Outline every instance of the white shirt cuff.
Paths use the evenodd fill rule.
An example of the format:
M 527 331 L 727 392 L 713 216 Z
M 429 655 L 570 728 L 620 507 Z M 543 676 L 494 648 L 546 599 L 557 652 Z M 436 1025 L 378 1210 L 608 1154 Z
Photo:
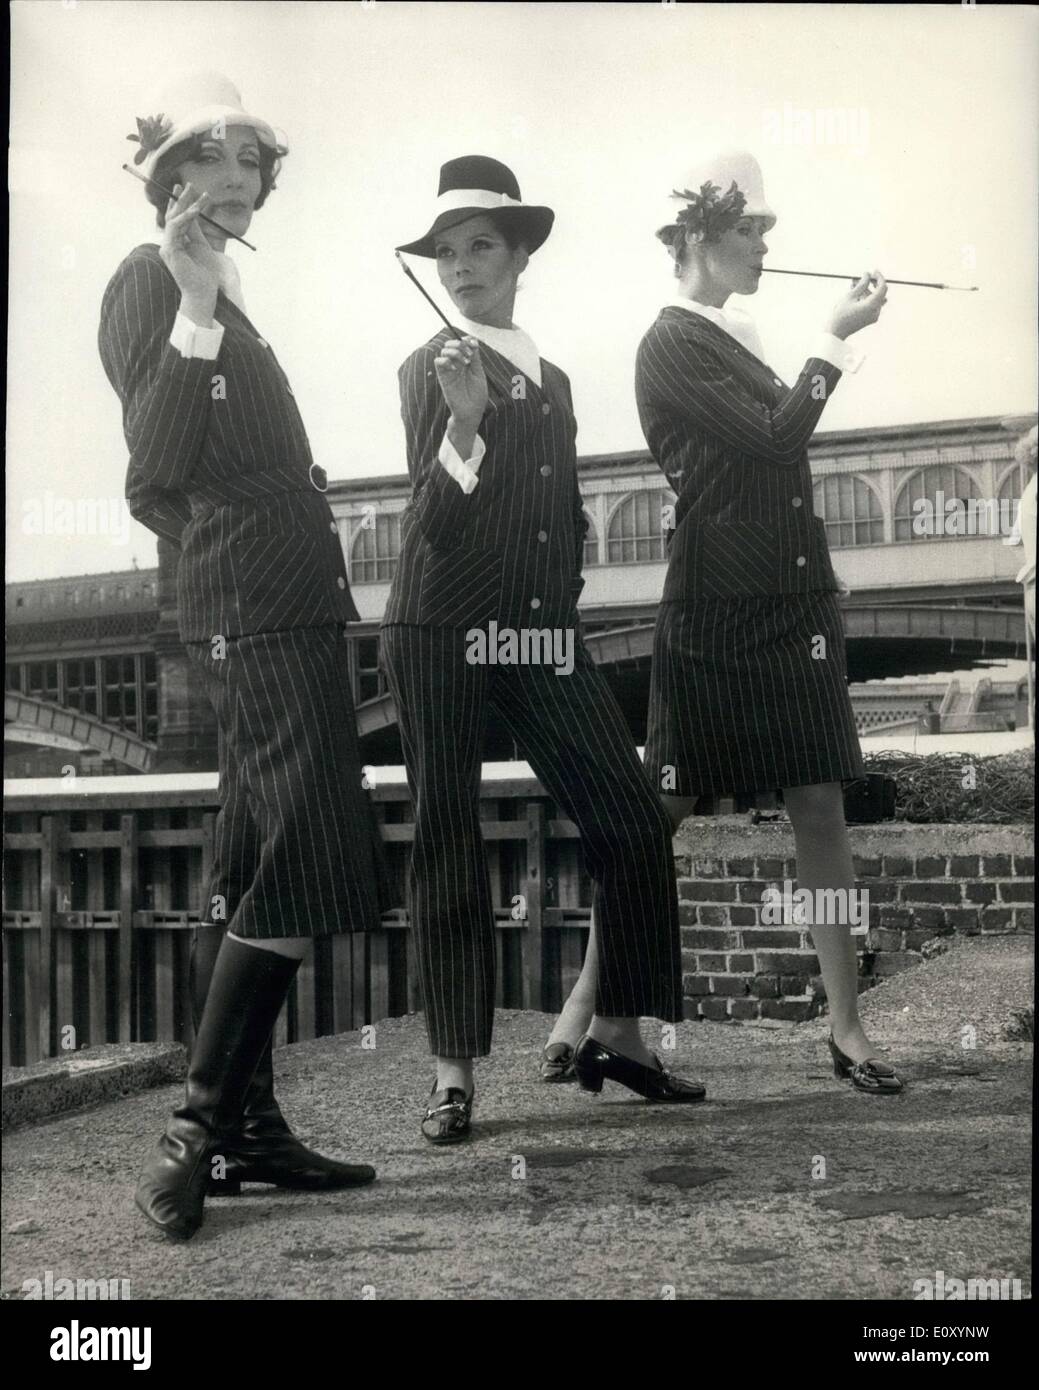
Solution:
M 448 473 L 462 488 L 468 496 L 477 486 L 479 469 L 485 454 L 485 443 L 481 436 L 476 435 L 471 458 L 463 461 L 445 432 L 438 454 L 438 460 Z
M 195 324 L 185 316 L 177 313 L 169 342 L 186 358 L 201 358 L 207 360 L 217 360 L 225 327 L 219 323 L 212 328 L 206 328 Z
M 850 349 L 845 341 L 830 332 L 823 332 L 818 335 L 811 356 L 824 360 L 844 372 L 856 373 L 865 359 L 865 355 Z

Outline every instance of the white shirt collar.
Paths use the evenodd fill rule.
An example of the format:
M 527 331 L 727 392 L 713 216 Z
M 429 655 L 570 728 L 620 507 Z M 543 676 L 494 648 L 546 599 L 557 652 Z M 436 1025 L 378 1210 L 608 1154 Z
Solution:
M 519 327 L 504 329 L 472 321 L 455 313 L 454 318 L 462 330 L 501 354 L 518 367 L 522 373 L 533 380 L 538 387 L 542 385 L 540 355 L 536 345 L 527 333 Z
M 752 318 L 743 310 L 737 307 L 722 309 L 704 304 L 684 296 L 675 296 L 668 301 L 668 305 L 681 308 L 699 314 L 715 323 L 767 365 L 765 351 Z

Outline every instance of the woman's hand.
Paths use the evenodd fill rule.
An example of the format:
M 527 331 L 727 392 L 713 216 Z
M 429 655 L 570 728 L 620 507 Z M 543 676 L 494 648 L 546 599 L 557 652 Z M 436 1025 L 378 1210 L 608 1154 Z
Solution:
M 876 322 L 886 302 L 887 283 L 878 269 L 862 276 L 838 302 L 834 307 L 827 329 L 840 339 L 845 339 L 864 327 Z
M 171 199 L 166 213 L 164 234 L 159 253 L 182 292 L 181 313 L 204 328 L 212 326 L 220 280 L 218 257 L 202 232 L 198 218 L 209 196 L 204 192 L 197 194 L 189 182 L 183 189 L 178 183 L 174 188 L 175 198 Z
M 434 361 L 438 380 L 445 399 L 450 409 L 452 418 L 461 431 L 475 433 L 483 417 L 489 398 L 488 385 L 480 356 L 478 339 L 467 337 L 460 340 L 447 340 Z

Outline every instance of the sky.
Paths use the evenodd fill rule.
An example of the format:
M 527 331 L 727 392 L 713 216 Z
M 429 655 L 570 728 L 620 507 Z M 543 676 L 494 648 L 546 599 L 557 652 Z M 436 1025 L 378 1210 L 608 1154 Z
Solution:
M 490 154 L 513 167 L 525 199 L 555 208 L 555 230 L 523 275 L 514 318 L 572 378 L 582 454 L 643 448 L 633 395 L 636 344 L 674 287 L 668 256 L 652 233 L 675 209 L 668 195 L 700 156 L 717 148 L 747 148 L 761 161 L 767 198 L 778 216 L 766 265 L 854 274 L 878 266 L 887 276 L 981 286 L 972 294 L 892 286 L 881 321 L 852 340 L 868 360 L 835 394 L 820 425 L 826 430 L 1034 411 L 1036 342 L 1037 9 L 1023 6 L 394 3 L 18 0 L 12 5 L 11 229 L 7 444 L 7 578 L 28 579 L 154 565 L 155 539 L 121 510 L 126 458 L 118 402 L 101 369 L 95 341 L 101 295 L 117 264 L 136 244 L 160 239 L 141 187 L 119 168 L 136 149 L 124 139 L 171 75 L 205 69 L 223 71 L 240 87 L 246 106 L 284 132 L 290 149 L 277 189 L 251 223 L 256 253 L 232 244 L 251 318 L 273 345 L 294 386 L 316 457 L 332 479 L 406 473 L 395 369 L 440 323 L 399 270 L 391 249 L 428 229 L 441 162 L 465 154 Z M 754 315 L 773 368 L 792 382 L 842 283 L 770 275 L 755 296 L 730 300 Z M 79 530 L 35 524 L 88 500 Z M 411 264 L 446 308 L 431 261 Z

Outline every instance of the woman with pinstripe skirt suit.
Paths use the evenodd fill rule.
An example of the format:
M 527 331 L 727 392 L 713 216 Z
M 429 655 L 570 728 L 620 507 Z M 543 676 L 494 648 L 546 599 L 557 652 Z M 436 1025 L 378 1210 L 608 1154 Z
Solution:
M 568 380 L 511 321 L 518 276 L 551 230 L 552 211 L 523 204 L 513 172 L 493 159 L 471 155 L 443 165 L 434 222 L 423 238 L 397 249 L 436 259 L 438 273 L 461 317 L 462 337 L 443 330 L 409 357 L 399 372 L 412 498 L 403 518 L 401 552 L 381 631 L 382 662 L 396 705 L 416 818 L 409 901 L 436 1079 L 421 1131 L 433 1143 L 454 1143 L 470 1134 L 474 1058 L 490 1051 L 495 992 L 495 925 L 479 813 L 480 759 L 488 714 L 505 724 L 547 790 L 577 824 L 593 881 L 602 967 L 585 1050 L 588 1088 L 600 1089 L 605 1075 L 664 1101 L 700 1100 L 703 1089 L 666 1073 L 638 1036 L 638 1016 L 681 1019 L 678 922 L 669 824 L 638 760 L 622 715 L 581 640 L 576 608 L 586 526 L 577 482 L 574 419 Z M 572 638 L 574 664 L 492 664 L 480 658 L 477 638 L 531 629 Z
M 362 785 L 345 648 L 345 622 L 355 617 L 337 531 L 288 381 L 268 345 L 247 317 L 237 275 L 223 251 L 228 231 L 242 235 L 273 186 L 281 150 L 269 125 L 245 112 L 236 89 L 222 77 L 204 75 L 177 83 L 155 106 L 163 115 L 138 122 L 145 174 L 175 193 L 172 201 L 149 185 L 163 244 L 138 246 L 120 265 L 104 293 L 99 338 L 103 366 L 121 401 L 129 458 L 126 493 L 132 515 L 181 549 L 176 576 L 180 638 L 216 712 L 220 742 L 220 802 L 212 878 L 192 971 L 196 1031 L 184 1097 L 144 1168 L 136 1193 L 137 1207 L 167 1235 L 186 1240 L 200 1227 L 206 1193 L 235 1194 L 244 1180 L 319 1191 L 365 1184 L 376 1176 L 370 1165 L 341 1163 L 307 1150 L 291 1132 L 274 1098 L 270 1034 L 310 937 L 374 928 L 391 896 L 383 876 L 378 829 Z M 199 220 L 204 209 L 219 226 Z
M 781 789 L 794 831 L 800 888 L 854 890 L 852 856 L 844 818 L 842 781 L 864 774 L 847 685 L 843 625 L 823 522 L 812 513 L 812 482 L 806 446 L 845 366 L 855 368 L 844 339 L 878 319 L 887 291 L 879 271 L 862 277 L 838 303 L 794 386 L 788 389 L 769 368 L 749 317 L 722 308 L 731 294 L 755 294 L 767 249 L 763 235 L 775 223 L 754 157 L 735 153 L 716 157 L 692 171 L 682 186 L 686 207 L 658 234 L 672 253 L 681 294 L 664 308 L 639 345 L 636 370 L 636 401 L 647 443 L 677 496 L 667 576 L 656 628 L 645 761 L 676 829 L 701 794 Z M 898 1093 L 903 1083 L 891 1067 L 877 1060 L 858 1016 L 856 954 L 848 922 L 813 920 L 813 936 L 833 1021 L 830 1045 L 836 1075 L 873 1095 Z

